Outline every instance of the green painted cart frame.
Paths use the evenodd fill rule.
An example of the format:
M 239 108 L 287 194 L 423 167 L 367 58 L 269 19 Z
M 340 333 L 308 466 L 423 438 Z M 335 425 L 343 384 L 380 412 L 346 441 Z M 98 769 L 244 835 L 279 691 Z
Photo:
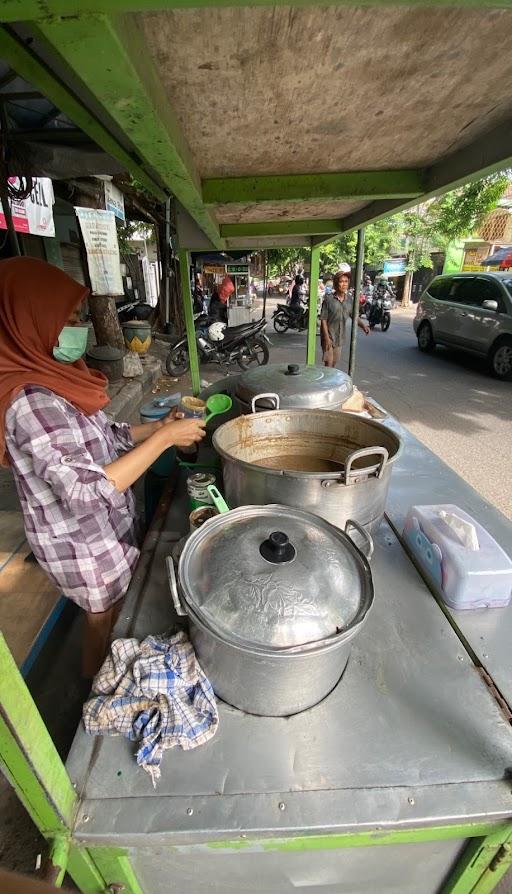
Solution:
M 132 894 L 146 894 L 132 867 L 129 847 L 83 844 L 84 826 L 88 821 L 81 798 L 60 758 L 22 677 L 4 641 L 0 635 L 0 766 L 36 826 L 47 841 L 49 853 L 49 877 L 60 887 L 67 871 L 82 894 L 111 894 L 122 891 Z M 248 835 L 226 840 L 212 839 L 201 844 L 179 845 L 169 848 L 178 855 L 210 847 L 220 854 L 321 852 L 327 854 L 333 850 L 404 845 L 404 861 L 407 866 L 407 845 L 467 839 L 466 846 L 450 877 L 435 894 L 485 894 L 492 891 L 512 863 L 512 817 L 510 822 L 463 822 L 418 828 L 396 829 L 387 833 L 376 828 L 355 833 L 264 838 Z M 143 550 L 140 569 L 142 579 L 150 565 L 160 540 L 162 511 L 147 538 Z

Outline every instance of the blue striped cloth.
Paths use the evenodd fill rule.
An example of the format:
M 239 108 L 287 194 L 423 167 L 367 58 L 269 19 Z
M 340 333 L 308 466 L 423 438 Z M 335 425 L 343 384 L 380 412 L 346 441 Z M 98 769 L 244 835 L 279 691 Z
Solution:
M 120 734 L 133 741 L 141 742 L 137 755 L 137 763 L 151 775 L 154 786 L 160 775 L 160 764 L 164 750 L 178 745 L 185 750 L 192 749 L 206 742 L 215 735 L 219 720 L 215 698 L 211 685 L 198 663 L 191 642 L 182 631 L 169 638 L 149 636 L 141 642 L 136 639 L 118 639 L 113 642 L 111 652 L 94 680 L 92 698 L 84 705 L 83 718 L 86 731 L 92 735 L 105 735 Z

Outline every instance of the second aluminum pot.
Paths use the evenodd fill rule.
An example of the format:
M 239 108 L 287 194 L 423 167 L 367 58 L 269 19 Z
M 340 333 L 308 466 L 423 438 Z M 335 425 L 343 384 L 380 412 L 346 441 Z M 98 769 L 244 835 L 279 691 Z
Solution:
M 282 506 L 245 506 L 209 520 L 188 539 L 180 558 L 177 581 L 171 557 L 168 561 L 170 586 L 177 614 L 189 617 L 190 635 L 201 666 L 209 678 L 218 697 L 245 712 L 268 716 L 287 716 L 309 708 L 324 698 L 338 684 L 347 663 L 352 643 L 364 623 L 373 601 L 373 586 L 368 560 L 348 535 L 309 513 Z M 363 539 L 368 559 L 374 549 L 370 536 L 351 521 L 346 529 L 356 528 Z
M 372 532 L 378 527 L 383 517 L 393 464 L 401 450 L 401 441 L 396 433 L 378 422 L 354 414 L 325 410 L 302 409 L 273 411 L 241 416 L 220 426 L 213 436 L 213 445 L 221 457 L 226 501 L 233 507 L 250 504 L 264 504 L 272 502 L 298 507 L 323 517 L 343 530 L 348 519 L 354 519 Z

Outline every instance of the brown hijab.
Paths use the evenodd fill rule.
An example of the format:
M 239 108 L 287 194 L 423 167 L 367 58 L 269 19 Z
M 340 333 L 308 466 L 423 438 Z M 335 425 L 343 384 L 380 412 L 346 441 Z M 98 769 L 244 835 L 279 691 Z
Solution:
M 82 359 L 72 364 L 63 364 L 54 359 L 52 352 L 58 341 L 58 336 L 72 313 L 87 296 L 88 290 L 68 276 L 65 272 L 38 259 L 21 257 L 0 261 L 0 463 L 6 466 L 5 441 L 5 413 L 17 393 L 27 384 L 44 386 L 67 400 L 87 415 L 91 415 L 106 405 L 108 398 L 105 391 L 107 380 L 102 373 L 89 369 Z

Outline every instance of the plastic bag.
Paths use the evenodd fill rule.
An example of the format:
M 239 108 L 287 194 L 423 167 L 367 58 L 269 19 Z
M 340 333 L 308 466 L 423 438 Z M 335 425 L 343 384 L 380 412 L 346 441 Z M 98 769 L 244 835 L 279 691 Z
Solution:
M 226 302 L 235 289 L 234 285 L 230 277 L 226 275 L 218 289 L 218 294 L 221 301 Z

